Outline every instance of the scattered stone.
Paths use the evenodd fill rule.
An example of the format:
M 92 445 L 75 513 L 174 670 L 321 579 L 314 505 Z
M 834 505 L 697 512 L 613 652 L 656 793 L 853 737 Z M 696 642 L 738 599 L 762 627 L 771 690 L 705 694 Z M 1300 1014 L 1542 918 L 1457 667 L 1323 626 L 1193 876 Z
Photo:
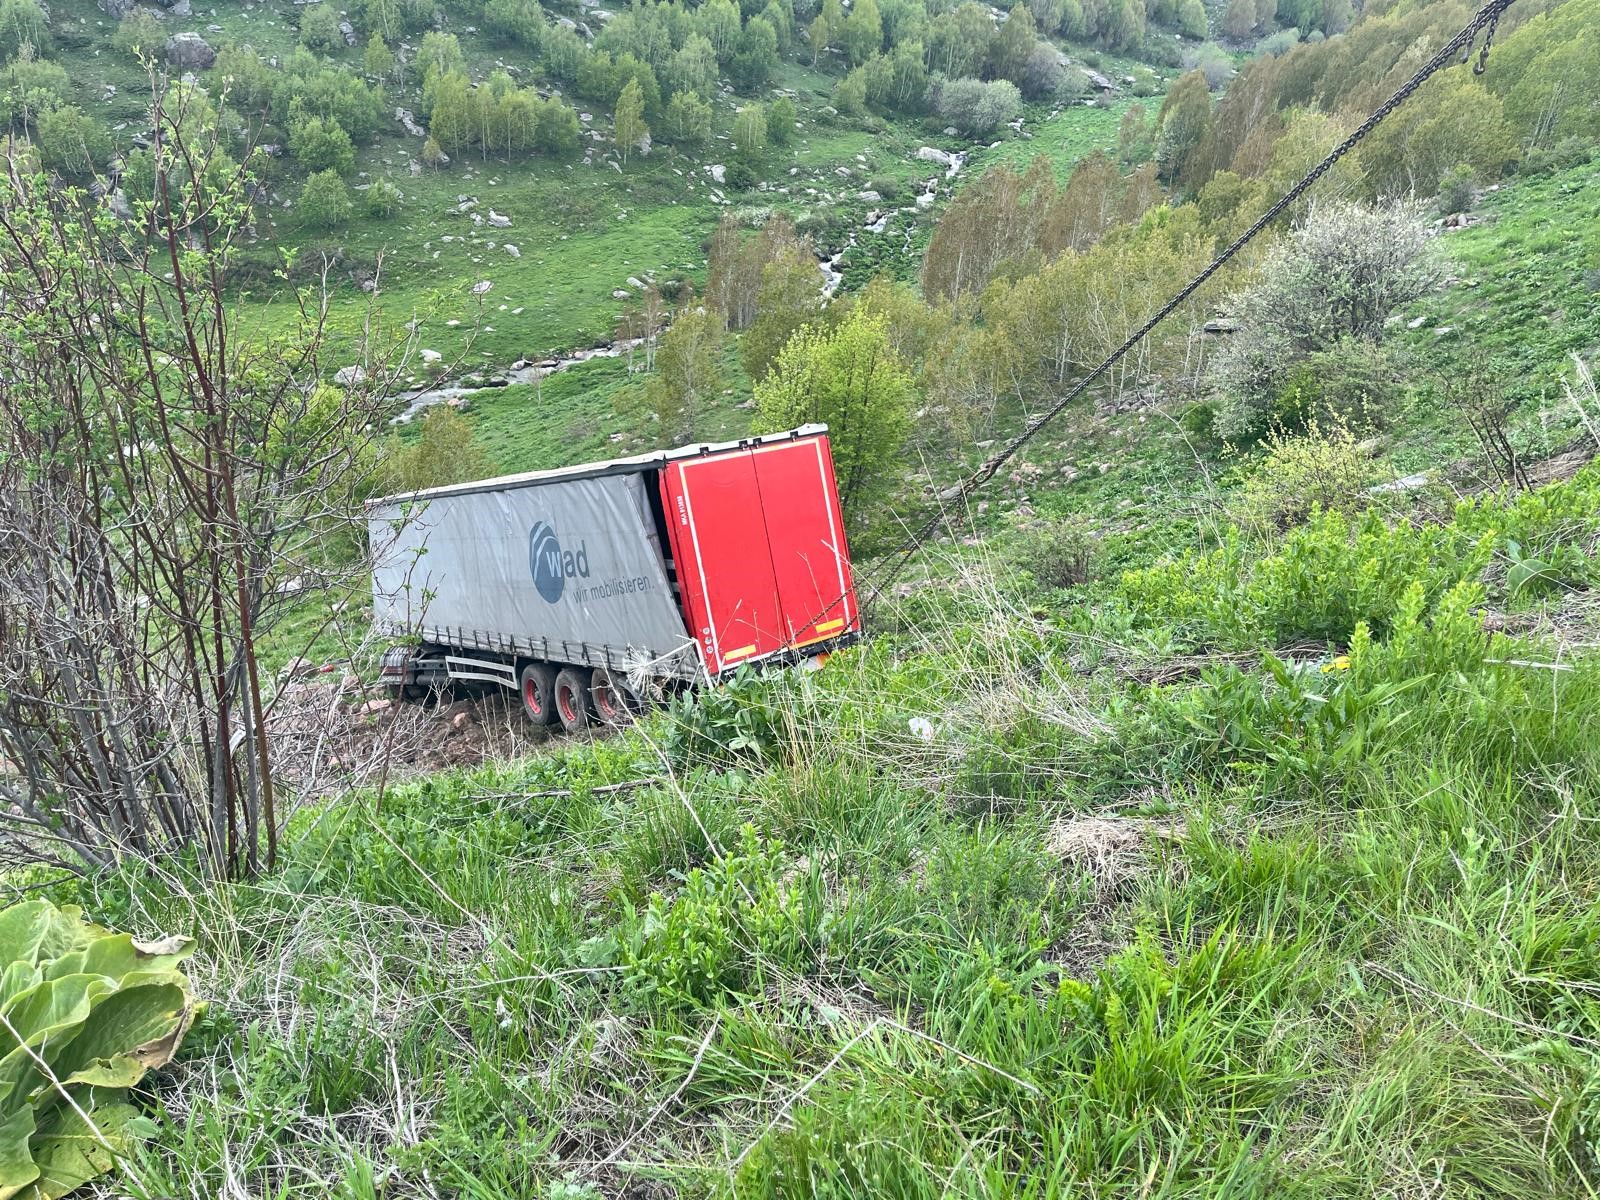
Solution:
M 356 386 L 364 382 L 366 375 L 364 368 L 359 365 L 352 365 L 340 369 L 335 373 L 334 380 L 335 384 L 342 387 Z
M 915 156 L 917 160 L 921 161 L 937 163 L 946 167 L 951 166 L 955 161 L 955 157 L 947 152 L 931 146 L 923 146 L 917 150 Z
M 514 244 L 506 243 L 503 247 L 510 256 L 514 259 L 520 259 L 521 255 L 519 247 Z
M 166 43 L 165 52 L 168 63 L 175 67 L 205 69 L 214 65 L 217 52 L 197 33 L 185 32 L 173 36 Z
M 393 707 L 394 703 L 392 699 L 384 698 L 376 698 L 365 702 L 361 707 L 361 711 L 366 714 L 375 714 L 387 711 Z
M 480 296 L 486 294 L 492 290 L 493 284 L 491 280 L 480 280 L 471 289 L 472 294 Z
M 418 124 L 412 111 L 403 107 L 397 107 L 394 111 L 394 117 L 401 124 L 408 134 L 417 137 L 427 137 L 427 130 Z
M 1421 328 L 1427 324 L 1430 318 L 1426 315 L 1421 315 L 1407 322 L 1407 328 L 1411 330 L 1416 330 Z
M 507 228 L 511 226 L 512 222 L 511 218 L 506 215 L 497 213 L 491 206 L 488 215 L 488 223 L 492 226 L 498 228 Z
M 868 189 L 858 192 L 857 197 L 864 202 L 875 203 L 882 201 L 882 196 L 877 191 Z
M 715 164 L 707 167 L 706 170 L 717 185 L 726 185 L 726 168 L 724 164 Z
M 1238 332 L 1238 322 L 1229 317 L 1218 317 L 1207 321 L 1202 327 L 1202 332 L 1209 334 L 1227 334 Z
M 442 354 L 436 350 L 428 349 L 421 349 L 419 352 L 419 357 L 424 364 L 431 364 L 440 362 L 442 359 Z
M 632 293 L 625 289 L 615 289 L 611 294 L 613 299 L 631 299 Z

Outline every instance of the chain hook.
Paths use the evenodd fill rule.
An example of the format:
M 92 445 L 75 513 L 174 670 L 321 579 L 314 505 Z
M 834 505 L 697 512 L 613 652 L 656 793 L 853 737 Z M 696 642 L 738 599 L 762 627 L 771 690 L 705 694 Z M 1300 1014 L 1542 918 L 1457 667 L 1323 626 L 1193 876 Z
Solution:
M 1474 75 L 1480 76 L 1485 73 L 1500 14 L 1497 11 L 1488 24 L 1484 40 L 1479 53 L 1478 59 L 1473 68 Z

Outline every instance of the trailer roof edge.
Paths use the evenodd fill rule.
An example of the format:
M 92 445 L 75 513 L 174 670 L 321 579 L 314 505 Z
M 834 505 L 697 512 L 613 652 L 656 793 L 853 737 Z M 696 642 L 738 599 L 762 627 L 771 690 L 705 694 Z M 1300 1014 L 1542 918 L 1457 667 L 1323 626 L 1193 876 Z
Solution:
M 694 443 L 668 450 L 559 468 L 527 472 L 403 493 L 397 493 L 367 500 L 365 507 L 371 509 L 402 502 L 513 489 L 557 481 L 637 473 L 673 461 L 826 433 L 826 424 L 807 424 L 791 430 L 721 442 Z

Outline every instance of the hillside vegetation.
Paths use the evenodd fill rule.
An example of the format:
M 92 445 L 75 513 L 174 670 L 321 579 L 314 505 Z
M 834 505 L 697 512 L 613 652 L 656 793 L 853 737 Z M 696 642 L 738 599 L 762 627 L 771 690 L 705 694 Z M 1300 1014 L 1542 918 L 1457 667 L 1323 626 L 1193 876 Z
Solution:
M 1034 0 L 1009 10 L 888 0 L 594 7 L 258 4 L 185 16 L 0 0 L 14 138 L 0 227 L 0 801 L 7 894 L 76 906 L 105 929 L 184 936 L 185 1023 L 143 1082 L 99 1064 L 65 1080 L 92 1110 L 115 1079 L 118 1140 L 82 1157 L 120 1195 L 584 1200 L 601 1197 L 1592 1197 L 1600 1185 L 1600 390 L 1600 77 L 1592 63 L 1600 0 L 1518 0 L 1497 30 L 1485 73 L 1442 72 L 1224 272 L 969 497 L 955 487 L 1103 360 L 1471 17 L 1462 2 Z M 753 673 L 680 695 L 609 735 L 545 740 L 496 695 L 396 707 L 367 690 L 377 666 L 359 529 L 370 496 L 822 420 L 830 435 L 870 636 L 812 670 Z M 137 48 L 191 23 L 220 54 L 141 95 Z M 906 533 L 938 512 L 934 537 L 895 575 Z M 139 150 L 153 98 L 156 131 L 197 156 Z M 61 1152 L 15 1126 L 23 1162 Z M 35 944 L 6 980 L 38 987 Z

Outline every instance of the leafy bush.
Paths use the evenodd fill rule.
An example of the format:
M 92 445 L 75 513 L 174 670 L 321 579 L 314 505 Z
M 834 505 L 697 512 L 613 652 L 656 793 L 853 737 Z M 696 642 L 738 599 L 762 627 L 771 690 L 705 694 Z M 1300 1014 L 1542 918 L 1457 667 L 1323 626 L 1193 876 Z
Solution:
M 802 882 L 785 879 L 785 861 L 780 843 L 762 844 L 751 824 L 742 828 L 739 849 L 689 872 L 680 891 L 669 899 L 658 893 L 651 896 L 647 910 L 626 929 L 620 953 L 629 986 L 672 1007 L 691 1007 L 712 1003 L 723 993 L 759 984 L 765 959 L 774 959 L 779 966 L 803 970 L 814 951 L 811 944 L 820 913 Z
M 0 1194 L 59 1198 L 113 1168 L 116 1157 L 153 1132 L 152 1123 L 129 1102 L 128 1092 L 149 1070 L 170 1062 L 198 1009 L 178 966 L 193 950 L 193 941 L 179 937 L 148 945 L 84 921 L 81 910 L 35 899 L 0 912 L 0 961 L 7 963 L 0 985 L 0 1003 L 12 1048 L 7 1056 L 0 1154 Z
M 1017 115 L 1021 106 L 1021 96 L 1017 87 L 1008 81 L 999 80 L 986 83 L 969 78 L 953 80 L 938 86 L 934 102 L 936 110 L 941 117 L 967 134 L 976 135 L 988 134 Z
M 347 187 L 336 171 L 329 169 L 310 174 L 302 190 L 299 206 L 302 217 L 312 225 L 322 228 L 331 228 L 344 223 L 351 214 L 352 204 Z
M 1454 526 L 1417 526 L 1403 521 L 1390 525 L 1371 511 L 1356 521 L 1339 512 L 1323 512 L 1287 535 L 1278 551 L 1257 561 L 1237 533 L 1230 533 L 1219 548 L 1207 554 L 1193 554 L 1124 575 L 1120 591 L 1138 623 L 1174 625 L 1181 637 L 1198 645 L 1237 649 L 1289 644 L 1305 639 L 1345 644 L 1363 622 L 1377 635 L 1385 635 L 1399 610 L 1401 597 L 1413 584 L 1421 587 L 1426 610 L 1458 582 L 1477 578 L 1491 560 L 1496 535 L 1488 532 L 1478 535 Z
M 1479 193 L 1477 175 L 1472 166 L 1463 164 L 1451 169 L 1441 179 L 1437 205 L 1439 212 L 1446 216 L 1468 210 L 1476 203 Z
M 1271 434 L 1266 442 L 1267 454 L 1246 479 L 1236 508 L 1244 524 L 1260 528 L 1283 529 L 1302 523 L 1317 509 L 1354 512 L 1366 506 L 1372 466 L 1347 428 L 1336 424 L 1326 431 L 1314 422 L 1306 435 Z
M 789 739 L 788 717 L 790 681 L 786 676 L 760 674 L 747 669 L 714 686 L 676 696 L 667 706 L 665 716 L 668 726 L 665 749 L 672 760 L 686 767 L 701 766 L 725 767 L 773 760 Z
M 398 210 L 403 199 L 403 195 L 399 187 L 389 180 L 379 180 L 371 185 L 366 194 L 365 206 L 369 215 L 377 217 L 388 217 Z
M 1048 587 L 1061 588 L 1080 586 L 1096 577 L 1096 560 L 1098 552 L 1098 539 L 1086 521 L 1067 519 L 1053 525 L 1024 541 L 1019 557 L 1022 565 L 1037 580 Z
M 1357 360 L 1381 340 L 1387 320 L 1395 310 L 1432 290 L 1441 275 L 1420 210 L 1408 203 L 1375 210 L 1347 203 L 1313 208 L 1299 228 L 1269 252 L 1256 283 L 1234 298 L 1240 327 L 1211 361 L 1212 385 L 1219 399 L 1216 427 L 1219 435 L 1227 439 L 1257 438 L 1273 425 L 1273 407 L 1287 380 L 1309 355 L 1330 350 Z

